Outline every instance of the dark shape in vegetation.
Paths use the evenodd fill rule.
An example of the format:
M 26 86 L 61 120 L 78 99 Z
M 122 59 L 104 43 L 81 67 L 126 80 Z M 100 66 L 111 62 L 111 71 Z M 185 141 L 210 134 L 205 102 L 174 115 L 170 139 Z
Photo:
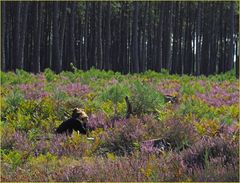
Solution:
M 173 103 L 177 103 L 178 100 L 176 96 L 164 95 L 164 99 L 166 103 L 168 102 Z
M 142 142 L 143 146 L 145 144 L 151 144 L 153 148 L 158 149 L 160 151 L 167 151 L 171 149 L 171 144 L 165 139 L 157 138 L 159 139 L 155 139 L 147 140 Z
M 125 99 L 127 107 L 126 118 L 128 119 L 129 118 L 132 113 L 133 115 L 132 106 L 129 100 L 128 96 L 126 96 Z
M 170 142 L 169 144 L 165 139 L 153 139 L 153 147 L 158 148 L 161 150 L 170 150 L 171 146 Z
M 71 118 L 65 121 L 60 125 L 56 131 L 56 133 L 65 133 L 72 134 L 73 130 L 78 131 L 82 134 L 86 134 L 87 130 L 86 132 L 86 125 L 82 123 L 79 119 L 75 118 Z
M 73 111 L 72 116 L 73 117 L 65 121 L 57 128 L 56 133 L 66 133 L 70 135 L 72 134 L 73 130 L 82 134 L 87 134 L 87 129 L 86 124 L 88 121 L 88 117 L 86 113 L 81 109 L 75 108 Z

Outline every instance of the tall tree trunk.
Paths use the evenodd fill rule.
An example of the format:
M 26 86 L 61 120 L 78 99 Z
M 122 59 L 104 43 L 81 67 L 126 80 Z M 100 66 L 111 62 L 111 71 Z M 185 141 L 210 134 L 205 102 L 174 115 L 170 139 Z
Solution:
M 239 68 L 240 70 L 239 63 L 239 57 L 238 53 L 239 55 L 238 48 L 238 40 L 237 39 L 235 40 L 236 44 L 235 42 L 236 48 L 236 52 L 235 50 L 236 58 L 236 77 L 239 78 Z
M 181 2 L 179 2 L 179 22 L 177 30 L 178 28 L 178 37 L 177 46 L 178 52 L 177 56 L 176 69 L 176 73 L 178 74 L 182 74 L 182 38 L 183 22 L 183 11 L 184 11 L 183 7 L 183 3 Z
M 132 53 L 133 70 L 134 73 L 139 73 L 139 66 L 138 49 L 138 17 L 139 7 L 138 2 L 134 2 L 133 7 L 134 7 L 133 14 L 133 22 L 132 39 Z
M 240 70 L 239 63 L 239 57 L 236 53 L 236 78 L 239 78 L 239 68 Z
M 156 29 L 158 29 L 157 22 L 158 24 L 157 19 L 156 17 L 158 16 L 156 8 L 156 3 L 154 3 L 153 6 L 153 13 L 154 11 L 153 17 L 154 21 L 153 26 L 153 37 L 152 48 L 153 54 L 152 61 L 152 65 L 151 69 L 155 71 L 156 71 L 156 64 L 157 60 L 156 62 L 157 56 L 157 34 L 158 30 Z
M 172 3 L 174 2 L 166 2 L 164 3 L 168 3 L 166 10 L 165 17 L 166 25 L 165 29 L 165 33 L 163 37 L 163 42 L 165 43 L 163 47 L 164 56 L 162 62 L 163 63 L 162 66 L 163 68 L 168 69 L 170 64 L 171 48 L 171 40 L 172 24 L 172 18 L 171 14 L 172 10 Z
M 1 11 L 2 15 L 1 13 L 2 20 L 1 33 L 1 67 L 2 71 L 6 71 L 6 54 L 5 49 L 6 51 L 5 42 L 6 38 L 5 35 L 6 25 L 7 27 L 6 22 L 6 2 L 2 1 L 4 2 L 0 2 L 2 3 Z
M 102 38 L 102 4 L 100 1 L 98 4 L 98 37 L 97 44 L 98 42 L 97 51 L 98 49 L 97 53 L 98 51 L 97 57 L 98 63 L 97 67 L 98 65 L 98 69 L 103 69 L 103 52 L 102 41 L 103 43 Z
M 57 1 L 53 2 L 53 37 L 52 54 L 52 59 L 54 68 L 57 73 L 59 73 L 61 71 L 62 67 L 61 63 L 59 62 L 60 60 L 60 56 L 59 39 L 60 38 L 59 33 L 59 2 L 55 2 Z
M 163 46 L 162 42 L 163 38 L 163 30 L 164 14 L 164 10 L 165 4 L 163 3 L 159 3 L 159 21 L 158 26 L 157 39 L 158 37 L 157 42 L 158 47 L 157 58 L 156 67 L 156 71 L 160 72 L 162 67 L 163 51 Z
M 129 59 L 128 55 L 129 38 L 129 26 L 128 19 L 129 21 L 128 10 L 128 6 L 127 2 L 123 2 L 121 9 L 121 29 L 120 33 L 121 35 L 120 46 L 120 51 L 119 60 L 123 65 L 122 73 L 127 74 L 129 71 Z
M 229 22 L 230 26 L 229 25 L 230 29 L 229 33 L 230 35 L 230 42 L 229 53 L 229 57 L 227 65 L 227 70 L 231 70 L 233 68 L 234 58 L 234 24 L 235 26 L 234 19 L 234 8 L 235 2 L 229 2 L 231 3 L 230 6 L 230 13 L 229 20 L 230 18 Z
M 51 68 L 52 66 L 52 39 L 50 38 L 52 35 L 51 26 L 52 28 L 52 17 L 51 19 L 52 11 L 52 6 L 50 6 L 49 7 L 48 2 L 45 7 L 46 16 L 45 17 L 45 24 L 44 28 L 45 36 L 44 42 L 45 42 L 44 54 L 45 54 L 44 64 L 44 68 Z
M 22 21 L 21 30 L 21 34 L 19 46 L 19 58 L 21 63 L 20 65 L 24 66 L 24 60 L 25 56 L 24 54 L 25 42 L 26 34 L 27 26 L 27 22 L 28 12 L 29 2 L 25 2 L 23 5 L 22 17 L 23 17 Z
M 177 53 L 178 55 L 177 43 L 178 33 L 178 29 L 179 13 L 179 2 L 175 2 L 175 14 L 174 12 L 175 16 L 174 20 L 173 35 L 173 48 L 172 53 L 173 51 L 172 56 L 172 64 L 170 73 L 172 74 L 176 74 L 176 68 L 178 60 Z
M 210 38 L 210 64 L 208 69 L 210 74 L 214 74 L 216 71 L 216 65 L 217 51 L 216 53 L 217 47 L 217 43 L 216 38 L 218 34 L 218 31 L 216 29 L 216 23 L 217 15 L 215 9 L 216 11 L 217 7 L 214 2 L 213 4 L 212 2 L 211 13 L 211 26 L 210 33 L 211 31 L 210 35 L 213 35 Z
M 75 48 L 75 36 L 74 32 L 75 26 L 75 18 L 76 6 L 76 2 L 71 2 L 70 5 L 71 10 L 70 19 L 69 35 L 70 37 L 69 42 L 70 46 L 69 51 L 69 55 L 70 57 L 69 56 L 70 62 L 72 62 L 76 67 L 76 63 Z
M 88 24 L 89 26 L 88 20 L 89 20 L 88 16 L 89 6 L 89 2 L 85 2 L 85 8 L 86 6 L 85 10 L 84 21 L 85 21 L 84 26 L 84 58 L 83 69 L 86 70 L 88 69 L 88 40 L 89 42 L 88 35 L 88 26 L 89 28 Z
M 120 36 L 122 36 L 121 32 L 122 26 L 121 28 L 122 24 L 122 20 L 120 16 L 119 17 L 117 21 L 118 23 L 116 27 L 117 27 L 117 32 L 116 47 L 116 58 L 117 64 L 116 71 L 121 72 L 122 72 L 122 71 L 124 67 L 123 62 L 120 61 L 121 47 L 122 41 L 121 43 L 122 37 Z
M 77 58 L 76 56 L 77 66 L 80 69 L 84 68 L 82 66 L 82 61 L 83 63 L 82 59 L 83 53 L 84 53 L 82 48 L 83 48 L 83 37 L 82 33 L 83 33 L 82 29 L 83 31 L 82 26 L 82 17 L 80 16 L 76 21 L 76 26 L 77 28 L 75 32 L 76 37 L 77 41 L 77 43 L 78 49 L 77 47 L 76 52 Z M 76 17 L 78 17 L 77 15 Z
M 204 19 L 203 35 L 202 52 L 202 57 L 200 69 L 201 74 L 208 75 L 209 73 L 208 74 L 209 60 L 209 39 L 210 41 L 209 36 L 209 22 L 208 18 L 209 20 L 208 14 L 209 14 L 208 10 L 210 9 L 208 7 L 205 3 L 204 6 L 204 13 L 205 11 L 204 16 L 205 16 Z
M 63 47 L 64 41 L 65 29 L 66 25 L 67 13 L 67 8 L 68 2 L 62 2 L 63 4 L 62 12 L 61 21 L 62 19 L 60 26 L 60 44 L 59 42 L 60 46 L 59 44 L 60 55 L 60 59 L 59 61 L 61 66 L 62 66 L 63 58 Z
M 63 51 L 63 69 L 66 70 L 70 70 L 70 66 L 69 53 L 69 39 L 70 35 L 69 34 L 69 27 L 70 29 L 69 22 L 69 18 L 68 16 L 68 21 L 66 21 L 66 29 L 65 27 L 66 31 L 65 29 L 66 32 L 64 40 Z
M 105 59 L 106 66 L 105 64 L 105 69 L 108 70 L 110 69 L 110 57 L 111 41 L 111 13 L 112 15 L 111 11 L 112 7 L 111 6 L 111 2 L 107 2 L 107 10 L 106 25 L 106 55 L 105 53 L 106 57 Z
M 191 4 L 189 3 L 187 3 L 186 21 L 185 40 L 185 44 L 184 57 L 183 63 L 184 61 L 184 66 L 183 73 L 185 74 L 189 74 L 191 73 L 192 63 L 192 44 L 191 27 L 192 23 L 191 25 Z
M 41 2 L 35 2 L 35 16 L 34 37 L 34 52 L 35 52 L 33 60 L 34 64 L 33 63 L 34 67 L 33 70 L 35 73 L 39 73 L 40 71 L 40 53 L 41 37 L 42 13 L 43 3 Z
M 25 55 L 24 58 L 25 59 L 24 64 L 24 69 L 29 72 L 33 72 L 33 67 L 34 69 L 33 63 L 34 43 L 33 35 L 34 31 L 35 20 L 34 11 L 29 11 L 28 19 L 27 30 L 28 34 L 25 36 L 27 36 L 26 43 L 27 49 L 26 47 L 26 52 L 23 54 Z M 33 9 L 34 8 L 34 4 L 33 2 L 29 2 L 29 7 Z
M 148 6 L 148 2 L 145 2 L 144 10 L 143 23 L 143 28 L 142 43 L 142 55 L 141 53 L 142 59 L 142 63 L 140 65 L 140 72 L 144 72 L 146 69 L 147 55 L 146 51 L 147 53 L 146 42 L 146 38 L 147 32 L 146 28 L 147 22 L 147 14 Z
M 5 24 L 4 29 L 5 29 L 4 34 L 5 39 L 1 38 L 2 42 L 4 42 L 4 47 L 5 63 L 5 71 L 7 71 L 11 69 L 11 57 L 10 50 L 11 52 L 10 45 L 10 41 L 11 37 L 10 28 L 11 27 L 10 14 L 9 5 L 5 2 L 1 2 L 4 3 L 5 3 L 5 8 L 6 13 L 5 20 L 3 20 L 4 26 Z
M 147 33 L 148 31 L 147 36 L 148 34 L 147 43 L 147 69 L 152 69 L 152 48 L 151 50 L 152 46 L 152 35 L 153 23 L 152 18 L 153 20 L 152 16 L 153 18 L 152 13 L 152 3 L 149 3 L 148 14 L 148 25 L 147 29 L 148 29 Z
M 169 33 L 167 39 L 168 45 L 166 55 L 166 67 L 169 71 L 171 67 L 171 55 L 172 45 L 171 38 L 172 40 L 173 25 L 172 26 L 173 18 L 173 8 L 174 2 L 171 2 L 169 13 L 169 25 L 168 29 Z
M 197 9 L 197 19 L 196 34 L 196 70 L 195 74 L 198 75 L 200 74 L 200 66 L 201 58 L 200 54 L 202 53 L 200 53 L 201 47 L 201 7 L 202 9 L 201 5 L 201 2 L 198 2 Z
M 14 16 L 14 20 L 13 33 L 14 31 L 13 40 L 13 68 L 14 70 L 18 68 L 18 69 L 22 69 L 23 67 L 23 65 L 21 65 L 21 60 L 19 58 L 19 50 L 20 34 L 20 26 L 21 8 L 22 2 L 14 2 L 15 7 Z
M 89 63 L 89 68 L 94 66 L 95 68 L 96 66 L 96 15 L 97 17 L 96 13 L 96 9 L 95 6 L 96 2 L 91 2 L 90 11 L 92 13 L 88 16 L 90 16 L 90 32 L 89 49 L 88 53 L 89 59 L 88 58 Z
M 224 61 L 225 63 L 224 56 L 224 23 L 225 25 L 224 18 L 224 4 L 221 3 L 220 6 L 220 26 L 219 24 L 220 32 L 220 46 L 219 55 L 220 55 L 218 67 L 218 73 L 222 73 L 224 70 Z

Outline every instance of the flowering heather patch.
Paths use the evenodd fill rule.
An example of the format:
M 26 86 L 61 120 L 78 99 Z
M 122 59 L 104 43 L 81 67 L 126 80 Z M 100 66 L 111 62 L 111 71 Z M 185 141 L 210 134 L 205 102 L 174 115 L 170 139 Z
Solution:
M 185 168 L 179 156 L 175 154 L 171 154 L 168 156 L 163 157 L 157 156 L 147 153 L 139 153 L 135 152 L 131 155 L 122 157 L 110 156 L 112 158 L 100 158 L 81 160 L 78 165 L 68 166 L 65 171 L 60 171 L 53 175 L 52 179 L 58 181 L 79 181 L 93 181 L 122 182 L 157 181 L 182 181 L 191 179 L 191 176 L 187 177 L 185 173 Z
M 1 149 L 3 149 L 7 150 L 12 149 L 14 142 L 14 137 L 15 131 L 12 130 L 14 129 L 9 128 L 5 128 L 3 131 L 2 129 L 0 134 L 1 136 Z
M 83 85 L 80 83 L 72 83 L 70 84 L 69 84 L 62 86 L 59 87 L 60 90 L 68 94 L 69 96 L 80 97 L 84 95 L 89 93 L 90 91 L 89 87 L 87 85 Z
M 89 118 L 89 120 L 88 124 L 87 124 L 90 129 L 95 129 L 100 128 L 107 129 L 110 125 L 108 121 L 110 120 L 107 120 L 105 115 L 103 114 L 105 113 L 99 112 L 95 115 L 91 115 Z
M 231 164 L 224 165 L 224 158 L 215 158 L 208 163 L 208 167 L 206 169 L 198 168 L 194 168 L 190 171 L 188 170 L 187 174 L 192 175 L 193 175 L 192 171 L 193 172 L 194 171 L 194 176 L 192 177 L 192 181 L 197 182 L 238 182 L 239 180 L 239 175 L 240 174 L 236 173 L 236 167 L 239 167 L 239 162 L 236 161 Z
M 46 78 L 44 74 L 43 73 L 39 73 L 38 75 L 37 73 L 37 79 L 41 82 L 46 82 Z
M 102 148 L 106 149 L 107 147 L 107 152 L 116 153 L 114 154 L 122 155 L 126 153 L 130 153 L 134 148 L 134 144 L 135 142 L 139 142 L 143 140 L 144 132 L 144 126 L 139 119 L 133 118 L 131 119 L 122 119 L 114 121 L 113 122 L 113 127 L 109 128 L 106 129 L 106 133 L 104 133 L 102 138 L 103 142 L 101 149 Z
M 239 139 L 239 134 L 240 130 L 239 123 L 234 123 L 230 125 L 225 125 L 225 124 L 221 126 L 221 128 L 219 130 L 219 135 L 226 138 L 226 137 L 235 139 Z
M 23 93 L 24 93 L 26 99 L 33 100 L 41 99 L 45 97 L 49 96 L 49 93 L 44 90 L 45 83 L 43 82 L 36 82 L 38 83 L 28 84 L 22 84 L 18 85 L 18 86 Z
M 28 139 L 26 134 L 22 132 L 18 131 L 16 132 L 15 132 L 13 137 L 14 145 L 13 144 L 14 149 L 17 149 L 18 151 L 25 152 L 31 152 L 32 148 L 32 144 L 30 140 Z
M 157 119 L 153 117 L 155 116 L 152 114 L 150 115 L 146 115 L 141 118 L 141 122 L 143 123 L 144 129 L 144 134 L 147 134 L 145 140 L 152 139 L 154 139 L 162 137 L 163 134 L 166 130 L 164 124 Z
M 192 80 L 189 82 L 191 86 L 195 85 L 199 85 L 199 86 L 204 88 L 208 86 L 209 84 L 211 84 L 206 81 L 200 79 L 195 81 Z
M 177 151 L 181 151 L 182 150 L 190 147 L 193 143 L 197 141 L 199 137 L 193 125 L 189 123 L 185 122 L 181 122 L 181 119 L 169 119 L 164 125 L 164 129 L 165 129 L 162 133 L 162 137 L 166 139 L 171 145 L 171 147 Z
M 238 155 L 237 150 L 239 143 L 234 141 L 229 141 L 229 139 L 225 139 L 218 137 L 212 137 L 214 138 L 207 137 L 203 137 L 203 138 L 194 144 L 191 148 L 187 149 L 181 153 L 185 164 L 188 166 L 186 167 L 192 168 L 196 167 L 205 168 L 207 165 L 208 161 L 209 161 L 216 158 L 221 158 L 224 160 L 224 164 L 232 164 L 236 159 Z
M 60 181 L 78 181 L 76 182 L 83 181 L 89 181 L 96 182 L 94 181 L 110 182 L 135 181 L 148 181 L 151 173 L 152 172 L 148 173 L 149 170 L 147 166 L 147 162 L 150 158 L 146 155 L 142 154 L 135 154 L 127 157 L 123 157 L 109 156 L 112 158 L 103 158 L 83 159 L 76 165 L 68 166 L 65 171 L 60 171 L 53 175 L 53 180 Z
M 140 140 L 144 132 L 144 128 L 143 123 L 140 122 L 142 121 L 136 118 L 132 118 L 128 120 L 127 119 L 123 119 L 115 121 L 114 131 L 116 128 L 117 130 L 117 131 L 121 133 L 122 137 L 127 141 L 138 140 Z M 119 130 L 121 131 L 118 131 Z
M 218 84 L 214 84 L 210 90 L 205 93 L 196 93 L 197 98 L 205 102 L 209 105 L 216 107 L 219 107 L 223 105 L 228 105 L 228 106 L 232 105 L 237 104 L 239 97 L 239 91 L 236 87 L 236 85 L 230 84 L 224 84 L 220 85 Z
M 110 85 L 113 85 L 119 83 L 117 82 L 119 81 L 114 78 L 108 81 L 109 86 Z
M 234 181 L 239 180 L 239 175 L 236 171 L 239 166 L 239 158 L 238 160 L 239 148 L 238 150 L 239 144 L 235 139 L 234 141 L 228 138 L 213 137 L 213 138 L 208 137 L 204 137 L 190 148 L 186 150 L 182 151 L 180 155 L 186 167 L 186 174 L 192 177 L 193 182 L 194 181 Z
M 205 87 L 206 86 L 206 82 L 202 80 L 198 80 L 197 82 L 200 86 Z
M 74 157 L 81 158 L 90 148 L 91 150 L 91 145 L 87 140 L 86 142 L 85 136 L 79 136 L 75 134 L 75 136 L 69 137 L 68 137 L 64 134 L 57 134 L 48 139 L 41 139 L 35 144 L 34 151 L 34 155 L 37 156 L 42 155 L 40 154 L 45 154 L 48 152 L 52 154 L 53 155 L 60 157 L 64 156 L 71 157 L 69 156 Z
M 178 94 L 180 90 L 181 86 L 179 82 L 180 81 L 174 80 L 164 80 L 160 82 L 157 86 L 157 90 L 163 94 L 165 95 L 169 95 L 174 96 Z
M 148 153 L 156 153 L 160 152 L 160 149 L 156 147 L 154 147 L 154 141 L 152 140 L 148 140 L 150 141 L 146 141 L 141 144 L 141 152 Z

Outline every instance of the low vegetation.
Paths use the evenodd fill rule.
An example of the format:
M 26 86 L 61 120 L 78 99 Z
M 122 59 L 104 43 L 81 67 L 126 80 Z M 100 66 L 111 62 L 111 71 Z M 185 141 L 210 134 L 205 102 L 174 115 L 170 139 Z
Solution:
M 229 181 L 233 182 L 239 180 L 239 112 L 238 104 L 239 94 L 238 81 L 232 71 L 221 75 L 203 77 L 169 75 L 165 70 L 160 73 L 149 71 L 142 74 L 124 75 L 110 71 L 101 71 L 93 69 L 86 72 L 79 70 L 72 72 L 62 72 L 57 75 L 48 69 L 42 73 L 34 75 L 18 69 L 16 73 L 9 72 L 5 73 L 1 72 L 1 121 L 0 125 L 1 143 L 1 181 L 8 181 L 105 181 Z M 86 136 L 75 133 L 70 137 L 53 133 L 62 122 L 70 117 L 72 110 L 76 107 L 84 108 L 89 117 L 89 126 L 93 129 L 88 136 L 95 140 L 88 140 Z M 164 139 L 170 144 L 170 148 L 161 151 L 150 144 L 144 146 L 141 142 L 157 138 Z M 128 96 L 133 108 L 133 115 L 126 119 L 126 96 Z M 178 97 L 176 103 L 169 103 L 164 100 L 164 94 Z

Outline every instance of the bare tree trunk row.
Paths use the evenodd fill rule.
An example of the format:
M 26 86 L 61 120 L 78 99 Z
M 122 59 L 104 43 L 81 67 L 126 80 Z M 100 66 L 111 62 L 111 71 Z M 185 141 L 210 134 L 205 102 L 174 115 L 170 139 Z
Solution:
M 171 74 L 182 74 L 207 75 L 225 72 L 237 67 L 238 59 L 233 63 L 237 53 L 238 43 L 237 39 L 238 31 L 239 14 L 237 14 L 237 6 L 235 2 L 197 2 L 193 3 L 189 2 L 95 2 L 13 2 L 3 1 L 1 5 L 2 14 L 1 29 L 2 42 L 1 69 L 5 71 L 20 69 L 36 73 L 43 71 L 48 67 L 58 73 L 64 70 L 72 70 L 71 64 L 80 69 L 87 70 L 93 67 L 100 69 L 118 71 L 125 74 L 131 72 L 136 73 L 143 72 L 150 69 L 159 72 L 163 69 L 167 69 Z

